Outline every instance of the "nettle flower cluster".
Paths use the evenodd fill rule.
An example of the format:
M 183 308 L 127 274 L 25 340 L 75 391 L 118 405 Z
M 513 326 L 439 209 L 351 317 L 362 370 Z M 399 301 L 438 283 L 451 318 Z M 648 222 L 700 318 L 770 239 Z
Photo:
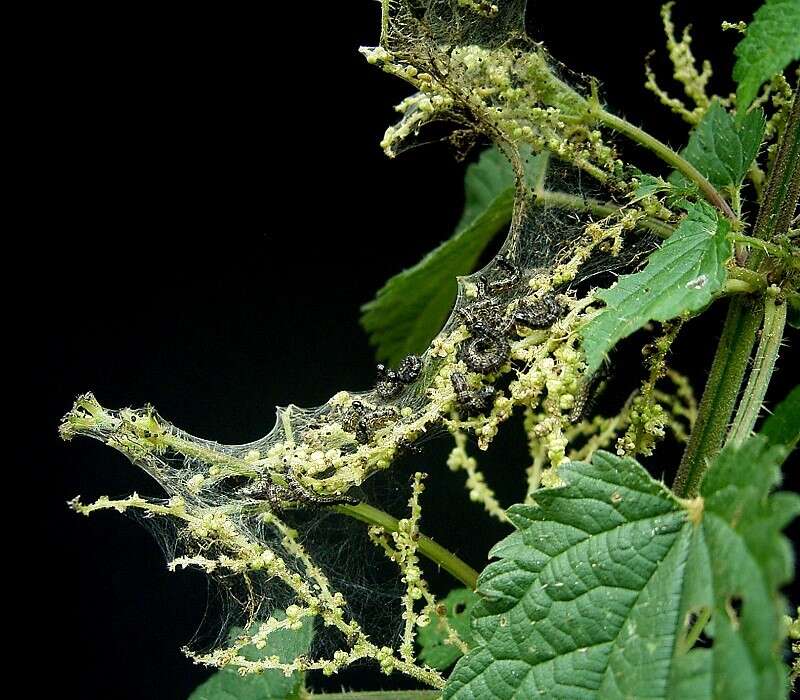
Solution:
M 360 49 L 368 61 L 411 84 L 418 91 L 401 102 L 396 109 L 403 115 L 399 123 L 388 128 L 380 145 L 391 158 L 427 124 L 444 122 L 455 125 L 454 142 L 461 138 L 470 144 L 469 134 L 480 133 L 496 142 L 532 147 L 535 152 L 546 150 L 604 182 L 611 176 L 621 179 L 623 164 L 612 145 L 604 140 L 597 121 L 598 97 L 592 90 L 587 98 L 566 81 L 568 71 L 551 58 L 544 47 L 531 41 L 524 33 L 524 13 L 517 2 L 504 3 L 502 12 L 492 5 L 488 12 L 484 3 L 464 3 L 464 16 L 452 17 L 442 3 L 430 2 L 424 15 L 415 12 L 409 3 L 383 1 L 383 33 L 379 47 Z
M 465 474 L 469 496 L 502 522 L 508 519 L 473 456 L 468 453 L 467 436 L 473 434 L 480 450 L 488 450 L 502 425 L 517 412 L 522 413 L 531 453 L 526 500 L 542 485 L 559 484 L 558 466 L 572 459 L 586 459 L 597 449 L 613 447 L 621 454 L 649 454 L 668 429 L 684 440 L 697 412 L 687 381 L 667 368 L 665 359 L 678 327 L 667 328 L 648 350 L 649 377 L 614 417 L 587 417 L 587 406 L 601 378 L 589 375 L 580 346 L 580 330 L 599 310 L 593 296 L 577 293 L 583 268 L 600 252 L 613 261 L 645 221 L 668 222 L 674 216 L 655 195 L 642 196 L 628 205 L 606 211 L 598 221 L 586 215 L 544 253 L 537 218 L 542 183 L 526 182 L 521 149 L 546 151 L 603 181 L 622 172 L 619 159 L 594 125 L 594 97 L 585 98 L 561 79 L 545 50 L 529 41 L 510 15 L 489 2 L 459 2 L 467 18 L 455 35 L 452 23 L 436 15 L 437 1 L 422 15 L 405 2 L 384 2 L 381 46 L 365 51 L 368 60 L 412 83 L 419 91 L 401 104 L 402 122 L 388 131 L 382 145 L 390 156 L 423 125 L 442 117 L 470 133 L 488 137 L 509 156 L 518 178 L 512 226 L 499 256 L 480 272 L 459 280 L 459 296 L 450 319 L 425 351 L 394 368 L 380 367 L 375 389 L 365 392 L 340 391 L 320 408 L 280 408 L 275 428 L 260 441 L 230 447 L 189 435 L 158 415 L 153 408 L 109 410 L 89 394 L 79 398 L 60 426 L 64 439 L 85 434 L 116 448 L 153 477 L 167 493 L 167 499 L 125 498 L 70 503 L 84 515 L 99 510 L 131 511 L 172 522 L 181 551 L 168 566 L 199 568 L 228 586 L 234 578 L 244 590 L 245 630 L 208 654 L 187 652 L 202 664 L 238 667 L 242 673 L 319 670 L 328 675 L 360 659 L 377 659 L 385 673 L 401 672 L 437 689 L 445 683 L 440 673 L 416 659 L 416 631 L 439 616 L 437 600 L 427 587 L 418 556 L 423 474 L 413 476 L 408 517 L 392 527 L 373 523 L 368 536 L 398 566 L 404 586 L 403 632 L 395 647 L 376 645 L 353 614 L 345 596 L 333 586 L 284 514 L 295 509 L 337 508 L 343 514 L 368 521 L 357 488 L 430 432 L 451 432 L 456 443 L 446 465 Z M 245 646 L 263 648 L 273 631 L 297 628 L 310 620 L 334 632 L 342 644 L 333 654 L 284 662 L 275 656 L 252 660 L 242 652 Z M 265 591 L 275 584 L 292 597 L 283 617 L 273 614 Z M 466 644 L 449 628 L 445 641 L 464 652 Z
M 384 672 L 399 671 L 437 688 L 444 682 L 439 673 L 417 662 L 413 650 L 416 628 L 427 625 L 436 613 L 436 601 L 424 582 L 416 551 L 420 513 L 421 475 L 415 477 L 410 504 L 411 515 L 392 532 L 374 525 L 369 535 L 398 565 L 408 590 L 404 599 L 404 632 L 397 649 L 375 646 L 349 611 L 348 603 L 301 544 L 302 537 L 284 521 L 283 510 L 334 505 L 343 510 L 358 508 L 349 493 L 377 471 L 388 468 L 398 454 L 430 430 L 449 430 L 457 442 L 448 464 L 451 469 L 466 471 L 470 498 L 483 503 L 489 513 L 505 521 L 505 513 L 467 449 L 467 433 L 474 434 L 481 450 L 488 449 L 499 429 L 517 409 L 525 410 L 534 463 L 529 472 L 529 497 L 541 483 L 558 483 L 556 467 L 576 455 L 567 448 L 578 437 L 587 441 L 583 452 L 605 446 L 626 426 L 636 426 L 640 402 L 631 399 L 630 410 L 612 419 L 583 421 L 579 408 L 591 386 L 579 348 L 577 328 L 593 313 L 592 300 L 558 296 L 564 314 L 545 329 L 517 328 L 502 364 L 489 376 L 472 371 L 461 356 L 464 343 L 473 336 L 458 316 L 422 356 L 420 378 L 399 397 L 384 400 L 377 391 L 360 394 L 340 391 L 324 407 L 308 412 L 293 406 L 281 411 L 275 430 L 263 440 L 237 448 L 190 437 L 150 409 L 105 410 L 91 394 L 79 398 L 61 426 L 62 436 L 88 435 L 116 448 L 154 477 L 170 496 L 165 502 L 136 496 L 117 500 L 102 498 L 86 506 L 76 499 L 71 506 L 84 515 L 101 509 L 131 510 L 173 522 L 182 551 L 168 567 L 196 567 L 224 582 L 232 575 L 242 580 L 249 595 L 245 605 L 248 632 L 208 654 L 189 653 L 202 664 L 239 667 L 244 674 L 277 668 L 285 672 L 319 670 L 329 674 L 360 659 L 378 659 Z M 240 652 L 247 645 L 263 647 L 269 634 L 278 629 L 291 629 L 309 617 L 340 633 L 344 646 L 328 658 L 299 658 L 287 664 L 274 657 L 251 661 Z M 261 596 L 267 584 L 281 584 L 295 597 L 281 620 L 270 614 Z M 492 386 L 482 412 L 464 411 L 462 392 L 477 392 Z M 641 395 L 665 415 L 670 414 L 669 394 L 659 403 L 652 392 Z M 541 298 L 528 286 L 529 295 L 508 303 L 512 309 Z M 352 426 L 354 414 L 368 425 L 363 436 Z M 509 375 L 505 389 L 493 388 Z M 465 387 L 458 387 L 453 377 L 463 377 Z M 451 644 L 462 644 L 454 635 Z

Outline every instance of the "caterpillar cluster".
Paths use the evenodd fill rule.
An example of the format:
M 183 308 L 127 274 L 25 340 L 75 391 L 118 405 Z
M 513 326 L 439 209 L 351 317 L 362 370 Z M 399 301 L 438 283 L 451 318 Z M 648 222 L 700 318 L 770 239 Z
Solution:
M 501 276 L 491 279 L 485 274 L 479 275 L 475 301 L 456 312 L 471 335 L 460 343 L 457 356 L 470 371 L 486 377 L 495 373 L 509 360 L 511 349 L 510 339 L 515 328 L 542 329 L 551 326 L 565 310 L 551 293 L 535 301 L 527 300 L 509 313 L 503 295 L 515 288 L 523 278 L 520 269 L 504 255 L 496 260 Z M 360 445 L 369 443 L 378 429 L 399 418 L 399 411 L 392 405 L 372 407 L 359 400 L 354 400 L 341 418 L 342 429 L 353 434 Z M 394 370 L 382 364 L 377 365 L 377 380 L 375 391 L 381 400 L 390 401 L 396 398 L 419 378 L 423 368 L 423 358 L 413 354 L 405 357 Z M 458 413 L 464 418 L 486 413 L 496 392 L 491 384 L 482 384 L 476 389 L 470 389 L 463 373 L 453 372 L 451 377 Z

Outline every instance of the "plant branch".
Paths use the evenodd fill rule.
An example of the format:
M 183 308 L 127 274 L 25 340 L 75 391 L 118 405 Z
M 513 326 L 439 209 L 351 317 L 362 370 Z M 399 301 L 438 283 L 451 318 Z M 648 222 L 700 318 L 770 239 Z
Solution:
M 441 567 L 473 591 L 477 586 L 478 572 L 471 567 L 454 554 L 425 535 L 420 535 L 418 542 L 418 551 L 427 558 Z M 370 525 L 377 525 L 390 532 L 397 532 L 399 528 L 398 520 L 385 512 L 366 504 L 362 503 L 355 505 L 340 505 L 333 508 L 338 512 Z
M 688 632 L 685 639 L 679 643 L 679 653 L 685 654 L 693 648 L 710 619 L 712 611 L 712 607 L 704 607 L 698 615 L 694 623 Z
M 731 417 L 763 315 L 761 303 L 748 297 L 739 297 L 732 300 L 700 406 L 698 417 L 677 473 L 673 488 L 677 496 L 688 497 L 696 495 L 708 465 L 719 450 L 725 438 L 727 424 Z M 754 230 L 755 237 L 770 242 L 786 233 L 794 215 L 800 189 L 800 85 L 799 81 L 786 127 L 782 134 L 765 189 L 764 201 L 759 211 Z M 765 390 L 771 376 L 758 376 L 748 388 L 742 400 L 746 416 L 741 421 L 749 421 L 752 412 L 750 391 Z M 756 249 L 747 260 L 747 268 L 754 272 L 759 268 L 764 252 Z M 765 375 L 771 375 L 772 367 L 766 368 Z M 780 321 L 773 319 L 773 327 Z
M 782 300 L 777 298 L 777 289 L 771 288 L 766 296 L 763 327 L 752 370 L 741 402 L 738 408 L 728 439 L 731 444 L 738 445 L 751 435 L 763 403 L 780 349 L 787 316 L 787 304 Z
M 730 233 L 729 238 L 736 243 L 742 243 L 756 247 L 768 254 L 779 258 L 787 263 L 790 267 L 800 267 L 800 258 L 793 254 L 783 246 L 740 233 Z
M 602 109 L 597 103 L 593 103 L 592 112 L 599 122 L 626 136 L 635 142 L 648 149 L 665 162 L 673 167 L 697 185 L 704 197 L 727 217 L 733 221 L 737 221 L 737 217 L 728 203 L 716 189 L 692 164 L 655 137 L 625 120 Z
M 738 292 L 744 291 L 742 285 L 747 285 L 747 292 L 753 292 L 765 290 L 768 284 L 766 276 L 753 271 L 745 267 L 733 265 L 728 270 L 728 279 L 726 287 L 738 285 Z
M 604 217 L 614 214 L 620 211 L 622 207 L 591 198 L 586 198 L 560 191 L 553 191 L 535 187 L 535 196 L 534 206 L 550 206 L 587 212 Z M 639 222 L 642 228 L 649 230 L 662 238 L 668 238 L 674 231 L 674 227 L 667 223 L 652 217 L 646 217 Z
M 749 297 L 737 297 L 732 300 L 699 408 L 698 415 L 673 485 L 673 490 L 679 497 L 688 498 L 696 495 L 708 464 L 723 442 L 756 337 L 760 319 L 758 303 Z
M 753 232 L 755 238 L 769 242 L 788 233 L 800 194 L 800 79 L 795 88 L 793 101 L 789 116 L 770 170 L 764 198 Z
M 757 291 L 757 287 L 755 287 L 749 282 L 745 280 L 733 277 L 729 277 L 723 288 L 723 295 L 728 296 L 740 294 L 750 294 Z

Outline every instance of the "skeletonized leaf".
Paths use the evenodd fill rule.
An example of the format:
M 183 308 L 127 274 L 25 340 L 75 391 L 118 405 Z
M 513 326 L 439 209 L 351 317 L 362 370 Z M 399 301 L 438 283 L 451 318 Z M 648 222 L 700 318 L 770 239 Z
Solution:
M 631 334 L 652 320 L 663 321 L 702 310 L 723 286 L 727 277 L 725 265 L 732 253 L 732 246 L 727 236 L 730 226 L 727 220 L 718 216 L 714 209 L 703 201 L 696 204 L 685 204 L 688 214 L 668 240 L 650 256 L 647 266 L 638 273 L 622 276 L 613 287 L 596 292 L 596 296 L 606 303 L 606 307 L 582 328 L 583 348 L 590 371 L 597 369 L 608 351 L 621 339 Z
M 464 700 L 554 697 L 566 699 L 687 698 L 698 700 L 749 697 L 778 700 L 784 694 L 786 671 L 781 659 L 782 603 L 777 589 L 792 576 L 791 551 L 780 530 L 800 512 L 800 498 L 790 493 L 769 494 L 777 481 L 783 448 L 769 447 L 763 438 L 753 438 L 737 449 L 726 449 L 711 468 L 702 488 L 702 499 L 681 502 L 663 484 L 652 479 L 637 462 L 598 451 L 590 463 L 569 463 L 558 470 L 566 486 L 537 491 L 535 506 L 515 505 L 507 512 L 517 530 L 491 551 L 497 559 L 480 576 L 473 628 L 476 647 L 458 662 L 444 691 L 444 700 Z M 714 642 L 711 648 L 697 643 L 701 631 Z
M 478 162 L 468 167 L 465 182 L 465 204 L 464 213 L 454 235 L 424 257 L 419 263 L 391 278 L 377 294 L 376 298 L 363 306 L 361 322 L 375 347 L 378 358 L 397 364 L 406 354 L 422 352 L 440 330 L 453 306 L 457 289 L 456 277 L 468 274 L 474 270 L 481 255 L 494 237 L 510 222 L 514 197 L 514 178 L 510 164 L 497 149 L 492 148 L 483 153 Z M 528 168 L 531 175 L 544 165 L 544 160 L 535 156 L 529 160 Z
M 296 672 L 287 678 L 280 670 L 265 671 L 263 674 L 242 676 L 234 668 L 225 668 L 217 672 L 193 692 L 188 700 L 299 700 L 303 682 L 303 675 Z M 251 660 L 277 655 L 281 661 L 288 663 L 309 650 L 313 635 L 313 627 L 310 620 L 306 619 L 299 630 L 276 630 L 268 638 L 266 646 L 260 650 L 252 646 L 243 648 L 241 654 Z M 241 631 L 235 629 L 234 633 Z
M 765 125 L 763 110 L 755 110 L 745 115 L 738 124 L 734 119 L 716 100 L 711 105 L 700 122 L 692 132 L 689 142 L 681 155 L 690 162 L 718 189 L 735 190 L 740 186 L 757 154 L 762 141 Z M 677 186 L 689 184 L 687 180 L 682 174 L 675 172 L 670 179 Z
M 746 111 L 756 96 L 762 84 L 783 70 L 790 62 L 800 59 L 800 0 L 767 0 L 757 11 L 747 29 L 746 34 L 735 49 L 736 61 L 733 72 L 733 78 L 738 83 L 737 94 L 737 109 L 741 115 Z
M 800 512 L 800 496 L 787 492 L 769 493 L 780 481 L 780 465 L 786 455 L 786 447 L 771 445 L 761 436 L 749 439 L 739 448 L 728 447 L 721 452 L 707 474 L 700 490 L 704 505 L 701 526 L 695 529 L 686 569 L 686 579 L 680 613 L 685 617 L 710 609 L 711 618 L 705 632 L 714 641 L 711 648 L 695 647 L 687 652 L 679 646 L 670 681 L 688 697 L 721 699 L 733 697 L 748 697 L 779 700 L 787 695 L 787 670 L 783 663 L 781 647 L 786 635 L 783 623 L 785 603 L 779 594 L 780 587 L 791 581 L 794 571 L 792 550 L 789 542 L 780 533 Z

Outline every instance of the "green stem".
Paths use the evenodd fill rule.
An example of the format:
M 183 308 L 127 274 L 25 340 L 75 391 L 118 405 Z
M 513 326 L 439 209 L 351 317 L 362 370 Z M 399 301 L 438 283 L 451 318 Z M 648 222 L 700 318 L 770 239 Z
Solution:
M 712 611 L 712 607 L 704 607 L 698 615 L 697 618 L 685 638 L 680 644 L 678 654 L 685 654 L 693 648 L 710 619 Z
M 728 237 L 734 242 L 743 243 L 757 247 L 769 254 L 784 259 L 791 259 L 791 254 L 786 249 L 779 245 L 750 236 L 744 234 L 734 233 L 730 233 Z M 800 261 L 792 260 L 795 265 L 800 264 Z
M 749 294 L 758 290 L 749 282 L 741 279 L 729 278 L 726 282 L 723 289 L 723 294 L 726 296 L 741 294 Z
M 723 442 L 756 337 L 760 319 L 757 302 L 749 297 L 737 297 L 732 300 L 701 402 L 695 424 L 672 488 L 678 496 L 686 498 L 696 495 L 708 464 Z
M 728 439 L 731 444 L 738 445 L 751 435 L 764 400 L 780 349 L 787 317 L 787 304 L 782 300 L 777 299 L 777 290 L 771 290 L 766 296 L 763 328 L 753 367 L 741 402 L 738 408 Z
M 592 112 L 599 122 L 626 136 L 651 151 L 657 156 L 680 172 L 697 185 L 707 200 L 734 222 L 738 219 L 728 203 L 714 187 L 692 164 L 655 137 L 629 122 L 602 109 L 597 103 L 592 107 Z
M 418 551 L 427 558 L 440 566 L 473 591 L 477 586 L 478 572 L 464 562 L 453 553 L 443 547 L 427 536 L 420 535 L 418 542 Z M 362 503 L 355 505 L 340 505 L 335 507 L 336 511 L 360 521 L 372 525 L 377 525 L 390 532 L 397 532 L 399 528 L 398 520 L 390 515 L 369 505 Z
M 689 497 L 697 494 L 705 471 L 724 441 L 726 431 L 756 338 L 756 334 L 763 315 L 760 302 L 749 297 L 740 297 L 732 300 L 690 440 L 681 462 L 673 487 L 678 496 Z M 770 242 L 786 234 L 794 214 L 800 191 L 800 80 L 796 89 L 787 125 L 782 134 L 765 189 L 765 194 L 754 229 L 754 237 Z M 759 269 L 763 254 L 761 250 L 753 250 L 747 262 L 748 270 L 755 271 Z M 745 393 L 742 402 L 749 417 L 751 393 Z M 753 381 L 769 384 L 769 375 Z
M 746 284 L 749 291 L 759 291 L 764 290 L 767 286 L 767 280 L 765 276 L 746 268 L 733 265 L 728 271 L 728 283 L 734 281 Z
M 549 206 L 587 212 L 603 217 L 620 212 L 621 207 L 590 198 L 586 198 L 564 192 L 536 188 L 535 190 L 536 198 L 533 204 L 541 206 Z M 646 217 L 639 222 L 642 227 L 651 231 L 662 238 L 668 238 L 674 231 L 674 227 L 667 223 L 651 217 Z
M 786 234 L 791 224 L 800 192 L 800 79 L 795 89 L 792 107 L 773 162 L 770 170 L 764 198 L 753 233 L 755 238 L 770 241 Z
M 763 189 L 765 178 L 765 173 L 758 165 L 757 161 L 754 161 L 751 165 L 748 172 L 748 176 L 752 183 L 756 194 L 756 201 L 760 202 L 763 198 Z

